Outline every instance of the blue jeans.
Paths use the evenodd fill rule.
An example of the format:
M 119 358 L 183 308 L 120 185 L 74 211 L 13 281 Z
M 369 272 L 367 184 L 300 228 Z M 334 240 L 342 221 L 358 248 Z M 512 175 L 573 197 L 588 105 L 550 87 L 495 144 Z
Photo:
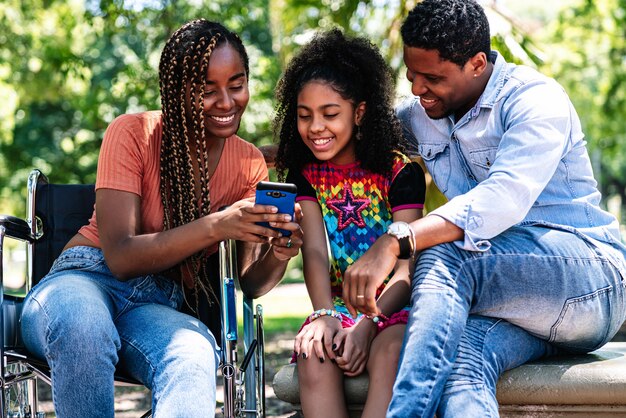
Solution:
M 216 403 L 216 373 L 219 362 L 218 349 L 215 339 L 206 326 L 197 319 L 177 311 L 183 300 L 181 287 L 170 279 L 156 275 L 143 276 L 126 281 L 119 281 L 112 275 L 105 262 L 101 250 L 89 247 L 73 247 L 63 252 L 55 262 L 50 272 L 27 296 L 21 320 L 21 329 L 25 345 L 31 353 L 47 361 L 51 369 L 54 406 L 57 416 L 65 418 L 114 418 L 114 373 L 116 369 L 138 380 L 152 391 L 153 417 L 214 417 Z
M 513 228 L 490 240 L 492 247 L 485 253 L 464 251 L 451 243 L 439 245 L 423 251 L 418 258 L 412 284 L 412 309 L 407 326 L 398 374 L 387 417 L 444 417 L 482 418 L 499 416 L 494 388 L 501 373 L 531 360 L 558 352 L 588 352 L 600 347 L 613 337 L 626 317 L 623 275 L 626 267 L 622 245 L 599 244 L 569 231 L 529 225 Z

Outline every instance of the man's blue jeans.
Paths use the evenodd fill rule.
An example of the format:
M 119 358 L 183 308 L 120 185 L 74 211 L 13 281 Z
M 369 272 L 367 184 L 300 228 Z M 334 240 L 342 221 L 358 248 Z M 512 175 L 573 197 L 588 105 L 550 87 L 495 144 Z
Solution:
M 482 418 L 499 416 L 494 387 L 501 373 L 531 360 L 558 352 L 588 352 L 601 346 L 612 338 L 625 320 L 626 312 L 623 275 L 626 267 L 622 246 L 594 243 L 573 232 L 532 225 L 513 228 L 490 240 L 491 248 L 484 253 L 464 251 L 451 243 L 436 246 L 422 252 L 418 258 L 412 284 L 412 307 L 388 417 L 444 417 Z
M 114 373 L 117 368 L 146 385 L 152 392 L 153 416 L 165 418 L 214 417 L 216 401 L 216 373 L 219 362 L 218 349 L 214 338 L 205 325 L 195 318 L 177 311 L 183 300 L 181 286 L 162 276 L 150 275 L 120 282 L 111 273 L 104 261 L 101 250 L 89 247 L 74 247 L 64 251 L 55 262 L 50 272 L 27 296 L 21 320 L 22 335 L 27 348 L 33 354 L 47 360 L 52 372 L 53 398 L 57 416 L 65 418 L 114 418 Z

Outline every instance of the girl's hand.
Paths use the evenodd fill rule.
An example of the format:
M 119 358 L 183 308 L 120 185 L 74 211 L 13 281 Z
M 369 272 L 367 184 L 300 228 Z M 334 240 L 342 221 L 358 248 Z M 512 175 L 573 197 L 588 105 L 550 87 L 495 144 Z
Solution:
M 321 361 L 325 360 L 327 354 L 332 359 L 336 357 L 332 350 L 333 340 L 336 334 L 342 330 L 341 322 L 336 318 L 329 316 L 322 316 L 304 326 L 295 338 L 294 349 L 297 355 L 305 359 L 309 358 L 314 355 Z
M 344 333 L 337 334 L 333 342 L 336 347 L 336 352 L 341 353 L 336 359 L 337 365 L 343 370 L 345 375 L 350 377 L 359 375 L 364 371 L 368 360 L 371 343 L 376 335 L 377 327 L 371 320 L 364 318 L 355 325 Z
M 299 204 L 295 203 L 295 220 L 292 222 L 270 222 L 270 226 L 292 231 L 291 235 L 287 237 L 285 236 L 278 238 L 270 238 L 270 242 L 275 257 L 280 260 L 287 260 L 297 255 L 298 254 L 303 243 L 303 232 L 300 226 L 300 223 L 302 219 L 302 210 Z

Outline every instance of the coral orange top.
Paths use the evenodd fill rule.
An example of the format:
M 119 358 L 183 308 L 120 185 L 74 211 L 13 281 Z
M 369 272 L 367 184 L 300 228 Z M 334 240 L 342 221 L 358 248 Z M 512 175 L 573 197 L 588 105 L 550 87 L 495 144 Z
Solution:
M 136 114 L 125 114 L 115 119 L 106 130 L 102 145 L 98 162 L 96 190 L 106 188 L 135 193 L 141 198 L 141 234 L 163 231 L 164 210 L 160 193 L 160 152 L 162 132 L 161 111 L 151 111 Z M 255 146 L 235 135 L 226 140 L 218 165 L 209 183 L 211 206 L 211 212 L 217 211 L 220 207 L 234 203 L 242 199 L 254 197 L 257 182 L 268 179 L 267 168 L 262 154 Z M 79 232 L 99 247 L 100 245 L 95 209 L 88 225 L 82 227 Z M 215 252 L 215 247 L 210 252 Z

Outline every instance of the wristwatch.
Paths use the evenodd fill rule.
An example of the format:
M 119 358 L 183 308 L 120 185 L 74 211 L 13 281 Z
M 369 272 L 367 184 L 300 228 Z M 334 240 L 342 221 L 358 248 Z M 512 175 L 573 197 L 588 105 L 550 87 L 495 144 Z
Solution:
M 410 259 L 414 252 L 415 244 L 414 234 L 408 223 L 400 221 L 394 222 L 389 225 L 387 230 L 387 234 L 394 236 L 398 240 L 400 248 L 400 253 L 398 257 L 400 259 Z

